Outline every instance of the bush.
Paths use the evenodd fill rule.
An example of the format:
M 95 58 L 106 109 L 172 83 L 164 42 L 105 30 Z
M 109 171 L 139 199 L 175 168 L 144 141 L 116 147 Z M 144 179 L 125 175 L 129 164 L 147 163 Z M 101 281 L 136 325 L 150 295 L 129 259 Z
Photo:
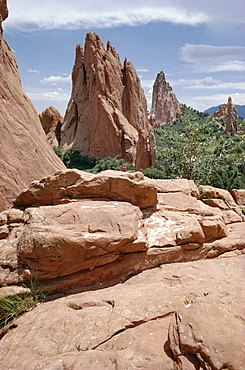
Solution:
M 91 172 L 94 173 L 98 173 L 105 170 L 116 170 L 120 171 L 120 167 L 125 163 L 124 159 L 118 159 L 110 157 L 106 157 L 106 158 L 99 160 L 97 164 L 94 167 Z M 127 171 L 128 170 L 134 170 L 134 166 L 131 164 L 126 164 Z
M 60 147 L 52 147 L 55 152 L 61 159 L 67 168 L 76 168 L 80 170 L 87 170 L 91 169 L 95 166 L 96 162 L 96 160 L 87 156 L 84 156 L 80 154 L 80 152 L 72 148 L 68 149 L 63 155 L 62 152 L 62 148 Z
M 164 179 L 164 172 L 156 168 L 148 168 L 144 170 L 141 170 L 141 171 L 144 175 L 145 176 L 149 178 L 156 179 Z

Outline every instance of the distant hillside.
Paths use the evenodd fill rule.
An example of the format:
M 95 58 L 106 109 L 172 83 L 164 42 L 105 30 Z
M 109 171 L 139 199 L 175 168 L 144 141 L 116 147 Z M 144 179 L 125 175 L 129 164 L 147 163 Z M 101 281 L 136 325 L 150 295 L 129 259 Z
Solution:
M 235 105 L 236 108 L 238 112 L 238 116 L 243 117 L 241 118 L 245 118 L 245 105 Z M 204 113 L 211 114 L 213 114 L 219 110 L 220 105 L 218 106 L 212 107 L 204 111 Z

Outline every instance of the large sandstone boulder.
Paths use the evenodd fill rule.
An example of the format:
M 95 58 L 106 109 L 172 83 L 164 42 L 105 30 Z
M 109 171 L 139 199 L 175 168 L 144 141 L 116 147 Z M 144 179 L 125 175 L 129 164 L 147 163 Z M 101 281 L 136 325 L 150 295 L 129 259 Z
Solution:
M 155 139 L 147 117 L 147 105 L 145 96 L 138 77 L 132 64 L 126 60 L 122 66 L 118 55 L 112 45 L 108 42 L 106 51 L 99 36 L 94 33 L 87 33 L 84 52 L 80 44 L 76 49 L 76 57 L 72 75 L 72 92 L 70 101 L 68 105 L 61 131 L 61 145 L 64 149 L 73 148 L 77 150 L 83 155 L 98 159 L 112 157 L 124 158 L 126 162 L 135 164 L 136 169 L 143 169 L 151 166 L 156 161 L 155 144 Z
M 65 167 L 53 151 L 47 142 L 46 138 L 37 113 L 31 102 L 22 90 L 20 78 L 16 61 L 12 51 L 0 33 L 0 89 L 1 93 L 0 100 L 0 134 L 1 138 L 0 145 L 0 212 L 12 205 L 12 202 L 19 192 L 28 186 L 34 180 L 39 179 Z M 0 5 L 1 17 L 3 20 L 7 17 L 6 1 L 1 1 Z
M 46 110 L 42 112 L 39 116 L 41 123 L 46 135 L 48 143 L 49 143 L 51 147 L 60 145 L 60 132 L 63 121 L 63 117 L 60 114 L 58 110 L 51 106 L 46 109 Z
M 150 114 L 152 116 L 155 127 L 159 127 L 159 126 L 173 123 L 179 116 L 181 112 L 181 105 L 178 101 L 170 85 L 166 82 L 164 73 L 161 71 L 157 76 L 153 86 L 152 103 Z
M 169 181 L 160 180 L 159 185 L 146 177 L 140 172 L 132 173 L 108 170 L 96 175 L 77 170 L 65 170 L 34 182 L 16 198 L 15 206 L 19 206 L 0 213 L 0 280 L 2 284 L 16 284 L 31 277 L 38 277 L 49 290 L 66 290 L 72 287 L 96 287 L 100 284 L 110 284 L 122 281 L 132 274 L 167 263 L 190 261 L 199 259 L 214 258 L 226 252 L 245 249 L 245 231 L 243 219 L 232 208 L 225 209 L 207 205 L 199 199 L 198 190 L 193 183 L 183 179 L 173 181 L 171 186 Z M 214 188 L 206 189 L 223 197 L 230 206 L 235 208 L 236 204 L 228 192 Z
M 244 207 L 245 209 L 245 189 L 233 189 L 231 192 L 231 194 L 233 197 L 235 201 L 240 207 Z
M 164 266 L 146 271 L 129 279 L 125 283 L 110 287 L 82 293 L 78 290 L 73 294 L 43 303 L 14 321 L 11 330 L 0 340 L 0 368 L 24 370 L 41 369 L 53 370 L 62 369 L 90 369 L 131 370 L 140 368 L 151 370 L 201 369 L 206 370 L 229 369 L 242 370 L 245 362 L 243 347 L 245 338 L 244 317 L 244 257 L 234 255 L 227 258 L 220 258 L 213 260 L 197 261 Z
M 141 172 L 132 173 L 108 170 L 103 171 L 96 175 L 78 170 L 74 169 L 60 171 L 39 181 L 34 181 L 28 189 L 19 194 L 15 201 L 16 207 L 23 207 L 41 205 L 51 205 L 61 203 L 68 202 L 72 199 L 91 198 L 107 198 L 113 200 L 127 201 L 142 208 L 153 207 L 157 204 L 157 193 L 155 187 L 146 180 Z

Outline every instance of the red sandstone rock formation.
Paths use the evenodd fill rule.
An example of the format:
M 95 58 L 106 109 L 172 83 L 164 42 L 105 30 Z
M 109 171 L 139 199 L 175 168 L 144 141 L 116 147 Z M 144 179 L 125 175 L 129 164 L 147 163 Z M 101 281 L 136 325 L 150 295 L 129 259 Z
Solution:
M 219 109 L 215 114 L 215 116 L 219 116 L 217 117 L 222 118 L 228 117 L 228 103 L 226 104 L 220 105 Z M 237 110 L 234 104 L 233 105 L 231 100 L 230 102 L 231 106 L 230 105 L 231 110 L 230 108 L 231 113 L 235 116 L 237 116 Z M 228 97 L 228 101 L 229 103 L 229 99 Z
M 61 145 L 64 149 L 73 148 L 77 150 L 83 155 L 99 159 L 109 156 L 113 157 L 124 158 L 126 162 L 135 164 L 136 169 L 143 169 L 153 165 L 156 159 L 154 135 L 148 121 L 146 99 L 138 77 L 132 64 L 126 59 L 122 67 L 119 57 L 109 41 L 106 51 L 99 36 L 94 33 L 87 33 L 84 52 L 80 44 L 76 49 L 76 58 L 72 76 L 72 92 L 61 130 Z
M 174 123 L 173 122 L 177 119 L 181 112 L 181 104 L 179 104 L 177 99 L 170 85 L 166 82 L 164 73 L 160 72 L 157 76 L 153 88 L 152 101 L 152 105 L 150 113 L 153 118 L 155 127 L 158 127 L 162 125 Z
M 13 200 L 19 192 L 28 186 L 33 180 L 38 179 L 55 171 L 64 168 L 64 165 L 54 153 L 48 144 L 37 113 L 31 102 L 22 90 L 17 64 L 14 55 L 12 51 L 0 33 L 0 89 L 1 93 L 0 98 L 0 134 L 1 138 L 0 143 L 0 211 L 1 211 L 11 206 Z M 0 8 L 1 19 L 5 19 L 7 15 L 6 1 L 0 1 Z
M 79 284 L 88 286 L 120 280 L 131 274 L 166 263 L 187 261 L 216 257 L 221 254 L 236 249 L 245 249 L 245 229 L 242 221 L 241 210 L 227 190 L 202 185 L 202 192 L 206 195 L 206 199 L 200 200 L 198 188 L 192 180 L 181 179 L 171 180 L 149 180 L 140 172 L 133 173 L 107 170 L 96 175 L 73 169 L 60 171 L 55 174 L 34 182 L 16 198 L 15 204 L 19 209 L 14 208 L 0 213 L 0 283 L 13 284 L 37 275 L 40 280 L 48 280 L 50 289 L 63 289 Z
M 77 368 L 86 369 L 118 369 L 142 367 L 147 369 L 221 369 L 229 366 L 233 369 L 241 369 L 245 359 L 242 347 L 244 335 L 244 323 L 243 316 L 244 298 L 243 253 L 245 246 L 245 227 L 236 199 L 243 204 L 244 194 L 236 191 L 234 199 L 227 190 L 204 186 L 200 189 L 207 199 L 200 200 L 199 190 L 192 180 L 181 179 L 171 180 L 151 180 L 136 172 L 105 171 L 95 175 L 76 170 L 66 170 L 36 181 L 18 196 L 16 203 L 20 208 L 12 208 L 0 213 L 0 284 L 18 284 L 32 277 L 38 277 L 40 284 L 53 292 L 66 292 L 66 297 L 49 301 L 26 313 L 0 331 L 0 368 L 37 369 Z M 27 294 L 14 287 L 0 288 L 0 295 Z
M 51 106 L 42 112 L 39 116 L 41 123 L 46 135 L 48 143 L 52 146 L 51 147 L 60 145 L 60 132 L 63 121 L 63 117 L 60 114 L 58 110 Z
M 237 135 L 237 124 L 235 118 L 237 115 L 237 111 L 232 101 L 231 97 L 228 98 L 227 109 L 227 115 L 226 130 L 225 130 L 228 134 L 229 132 L 231 136 L 234 136 L 236 133 Z

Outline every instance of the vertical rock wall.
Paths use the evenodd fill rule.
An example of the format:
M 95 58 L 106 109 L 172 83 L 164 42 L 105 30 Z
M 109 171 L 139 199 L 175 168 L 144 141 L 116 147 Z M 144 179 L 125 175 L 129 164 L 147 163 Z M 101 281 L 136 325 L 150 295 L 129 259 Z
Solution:
M 18 68 L 13 52 L 3 38 L 1 30 L 0 35 L 0 138 L 0 212 L 12 205 L 13 199 L 17 196 L 20 191 L 29 186 L 32 181 L 39 179 L 60 169 L 64 169 L 64 165 L 55 154 L 52 149 L 48 144 L 37 113 L 31 102 L 23 92 L 19 75 Z M 0 1 L 0 13 L 2 21 L 8 16 L 6 1 Z

